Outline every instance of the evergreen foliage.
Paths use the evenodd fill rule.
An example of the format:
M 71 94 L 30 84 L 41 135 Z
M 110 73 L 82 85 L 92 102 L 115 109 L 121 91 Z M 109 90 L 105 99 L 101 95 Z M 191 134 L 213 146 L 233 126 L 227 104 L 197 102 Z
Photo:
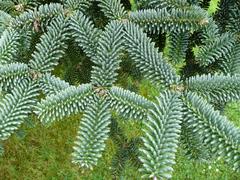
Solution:
M 210 64 L 215 62 L 218 59 L 224 56 L 224 54 L 227 54 L 234 45 L 235 47 L 235 40 L 232 34 L 228 33 L 225 33 L 220 36 L 217 36 L 214 40 L 210 41 L 205 45 L 199 48 L 199 51 L 195 54 L 196 56 L 197 61 L 203 66 L 206 66 Z
M 8 27 L 9 23 L 12 19 L 11 15 L 9 15 L 9 14 L 5 12 L 0 10 L 0 36 L 4 30 Z
M 17 52 L 17 47 L 18 47 L 20 43 L 18 42 L 19 40 L 19 36 L 18 32 L 12 29 L 6 29 L 3 33 L 0 40 L 0 47 L 1 45 L 0 54 L 0 61 L 2 65 L 5 64 L 9 63 L 14 62 L 14 58 L 16 58 Z
M 184 149 L 189 157 L 197 159 L 203 158 L 207 159 L 222 158 L 237 171 L 240 171 L 240 130 L 227 120 L 214 106 L 224 105 L 226 102 L 239 100 L 240 95 L 239 82 L 239 30 L 234 26 L 240 24 L 235 20 L 239 15 L 239 3 L 233 3 L 229 4 L 224 1 L 219 4 L 219 10 L 216 6 L 219 1 L 211 1 L 209 9 L 210 13 L 205 10 L 204 3 L 190 0 L 171 0 L 165 1 L 145 0 L 137 1 L 135 11 L 128 12 L 120 0 L 97 0 L 97 7 L 108 20 L 101 30 L 96 22 L 98 17 L 88 16 L 88 11 L 94 2 L 85 0 L 70 0 L 52 3 L 40 3 L 36 1 L 0 1 L 1 6 L 0 17 L 0 85 L 1 89 L 0 110 L 0 143 L 18 129 L 28 115 L 34 112 L 43 124 L 48 125 L 55 121 L 74 115 L 80 116 L 83 112 L 75 142 L 72 162 L 77 164 L 83 169 L 93 169 L 103 155 L 110 132 L 110 125 L 113 120 L 112 111 L 126 119 L 143 122 L 141 143 L 131 143 L 139 147 L 138 155 L 141 163 L 141 173 L 144 178 L 163 179 L 171 178 L 177 150 L 179 145 L 183 145 Z M 69 83 L 59 77 L 58 63 L 63 60 L 68 46 L 73 41 L 72 47 L 77 45 L 92 63 L 90 82 L 76 86 Z M 133 91 L 118 86 L 118 75 L 121 70 L 121 62 L 127 59 L 132 60 L 134 65 L 144 77 L 153 83 L 160 92 L 160 96 L 151 101 Z M 199 65 L 204 70 L 194 69 L 191 74 L 176 69 L 177 65 L 189 67 L 192 63 Z M 224 23 L 219 23 L 219 18 L 223 12 L 223 6 L 230 10 Z M 151 37 L 167 37 L 166 43 L 161 46 Z M 82 68 L 80 63 L 76 68 Z M 161 51 L 164 45 L 164 53 Z M 39 96 L 42 92 L 45 96 Z
M 70 9 L 73 11 L 74 10 L 78 10 L 83 12 L 87 9 L 88 9 L 92 2 L 92 0 L 77 0 L 79 1 L 73 0 L 63 0 L 63 4 L 65 8 Z
M 5 96 L 1 101 L 0 108 L 1 106 L 0 113 L 0 140 L 4 140 L 8 138 L 21 124 L 28 115 L 29 114 L 30 114 L 33 107 L 36 103 L 36 99 L 39 93 L 37 92 L 39 91 L 36 83 L 28 80 L 29 79 L 24 79 L 19 85 L 14 88 L 13 88 L 12 92 L 6 95 Z
M 219 9 L 219 5 L 221 0 L 211 0 L 209 3 L 209 5 L 208 10 L 207 10 L 210 15 L 216 13 L 216 11 Z
M 50 4 L 42 5 L 41 5 L 38 7 L 36 7 L 32 10 L 26 11 L 22 13 L 18 16 L 11 22 L 11 26 L 14 28 L 20 29 L 23 28 L 31 29 L 37 31 L 41 28 L 44 28 L 52 18 L 63 13 L 63 6 L 59 4 L 51 3 Z
M 73 160 L 74 163 L 78 163 L 81 166 L 87 168 L 93 168 L 94 165 L 96 165 L 98 160 L 101 156 L 102 152 L 105 148 L 105 141 L 107 140 L 108 136 L 110 130 L 109 125 L 111 122 L 111 114 L 109 108 L 108 109 L 109 104 L 104 100 L 97 99 L 97 100 L 87 107 L 82 119 L 74 149 Z
M 152 103 L 143 97 L 139 95 L 124 89 L 117 87 L 112 87 L 109 92 L 109 98 L 110 106 L 120 115 L 126 118 L 131 119 L 142 120 L 145 118 L 146 118 L 147 113 L 147 109 L 150 109 L 153 105 Z
M 179 77 L 174 71 L 171 65 L 169 65 L 163 57 L 163 54 L 159 52 L 157 48 L 155 48 L 155 43 L 151 42 L 151 40 L 143 31 L 139 26 L 132 23 L 127 23 L 125 26 L 126 30 L 126 34 L 125 38 L 126 43 L 125 44 L 131 58 L 135 61 L 137 69 L 138 67 L 144 76 L 154 83 L 161 83 L 164 85 L 168 86 L 172 84 L 177 84 L 179 81 Z
M 123 25 L 120 23 L 115 21 L 111 21 L 106 27 L 105 31 L 102 33 L 99 39 L 98 48 L 97 47 L 96 57 L 94 58 L 96 65 L 93 67 L 92 76 L 91 80 L 93 85 L 102 87 L 106 87 L 110 86 L 116 81 L 117 73 L 116 71 L 119 69 L 119 65 L 121 61 L 120 56 L 123 49 Z
M 228 74 L 239 74 L 240 72 L 240 62 L 239 58 L 240 54 L 240 43 L 237 41 L 235 41 L 234 46 L 232 46 L 230 50 L 227 53 L 223 55 L 223 57 L 218 60 L 222 63 L 218 65 L 220 66 L 223 73 Z
M 175 154 L 177 150 L 181 127 L 182 111 L 182 104 L 178 94 L 170 91 L 165 91 L 158 99 L 157 97 L 157 102 L 152 109 L 148 112 L 148 118 L 144 122 L 146 127 L 144 130 L 145 134 L 143 138 L 144 145 L 142 149 L 139 150 L 143 153 L 140 155 L 140 159 L 143 164 L 142 172 L 143 171 L 145 175 L 144 177 L 156 179 L 167 179 L 171 177 L 171 173 L 173 170 L 172 165 L 176 164 L 175 163 Z
M 239 158 L 240 158 L 239 150 L 240 130 L 238 129 L 223 116 L 217 111 L 215 111 L 213 107 L 209 104 L 203 98 L 199 97 L 193 93 L 188 93 L 186 97 L 187 101 L 186 105 L 188 108 L 188 115 L 186 119 L 188 125 L 194 129 L 194 131 L 202 141 L 210 150 L 215 156 L 220 157 L 224 156 L 227 162 L 232 163 L 234 170 L 238 170 L 240 166 Z
M 121 5 L 121 0 L 113 0 L 115 1 L 109 0 L 111 1 L 107 0 L 97 0 L 99 3 L 99 7 L 101 7 L 101 9 L 107 18 L 112 19 L 110 20 L 123 19 L 127 16 L 127 14 L 122 4 Z
M 187 83 L 188 85 L 188 89 L 191 91 L 196 92 L 202 96 L 203 96 L 211 102 L 220 104 L 223 103 L 223 104 L 230 101 L 235 101 L 239 99 L 239 86 L 240 88 L 239 83 L 240 77 L 237 75 L 233 76 L 229 75 L 213 75 L 207 74 L 209 75 L 196 76 L 189 79 Z
M 186 59 L 186 54 L 188 46 L 189 40 L 189 35 L 188 33 L 178 32 L 171 32 L 173 33 L 169 33 L 166 38 L 167 38 L 165 47 L 167 52 L 166 51 L 164 55 L 170 59 L 174 64 L 178 64 L 182 62 Z
M 19 80 L 25 77 L 29 77 L 30 75 L 30 71 L 29 67 L 25 64 L 21 63 L 10 63 L 12 64 L 1 65 L 0 68 L 0 84 L 2 89 L 6 91 L 9 89 L 14 87 L 14 84 L 18 82 L 18 80 Z
M 48 73 L 48 74 L 43 75 L 39 81 L 39 85 L 44 93 L 44 94 L 49 95 L 56 94 L 60 91 L 67 89 L 69 87 L 70 87 L 69 83 L 66 82 L 57 77 L 55 77 L 55 76 Z
M 130 13 L 129 18 L 130 21 L 138 24 L 142 26 L 145 30 L 150 32 L 153 33 L 160 33 L 176 31 L 186 32 L 187 31 L 195 31 L 208 24 L 208 18 L 206 13 L 204 10 L 197 6 L 189 6 L 189 8 L 185 9 L 180 9 L 176 8 L 169 10 L 165 8 L 161 9 L 145 9 Z
M 101 33 L 101 32 L 99 29 L 95 28 L 93 22 L 86 16 L 81 12 L 79 11 L 77 11 L 75 15 L 71 17 L 70 22 L 70 28 L 72 31 L 72 36 L 78 44 L 83 50 L 86 54 L 88 56 L 93 60 L 96 55 L 96 53 L 98 42 L 99 37 Z
M 52 122 L 58 119 L 61 119 L 72 114 L 76 114 L 84 110 L 86 105 L 90 100 L 92 97 L 93 87 L 89 84 L 84 84 L 86 85 L 81 85 L 78 87 L 71 86 L 61 91 L 55 95 L 47 96 L 47 98 L 43 100 L 42 100 L 41 104 L 38 104 L 36 112 L 37 113 L 39 118 L 42 122 L 47 123 Z
M 42 36 L 40 40 L 41 42 L 36 45 L 36 51 L 32 54 L 33 58 L 29 61 L 29 66 L 34 70 L 36 70 L 41 73 L 49 72 L 54 69 L 54 67 L 59 63 L 57 62 L 64 54 L 64 49 L 66 49 L 65 41 L 67 40 L 67 34 L 66 21 L 64 17 L 60 15 L 61 16 L 59 16 L 53 20 L 46 33 Z

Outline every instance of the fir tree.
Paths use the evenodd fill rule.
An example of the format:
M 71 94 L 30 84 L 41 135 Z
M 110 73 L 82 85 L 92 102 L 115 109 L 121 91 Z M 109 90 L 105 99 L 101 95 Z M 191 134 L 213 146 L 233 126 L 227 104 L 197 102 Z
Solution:
M 235 28 L 235 20 L 239 15 L 238 3 L 214 2 L 209 3 L 210 14 L 202 7 L 200 2 L 188 0 L 140 0 L 135 2 L 137 9 L 128 12 L 119 0 L 97 0 L 97 4 L 108 21 L 104 29 L 98 28 L 86 12 L 91 5 L 92 1 L 82 0 L 68 0 L 61 3 L 40 4 L 35 1 L 28 1 L 24 3 L 12 1 L 0 2 L 1 6 L 0 33 L 0 81 L 3 97 L 0 103 L 0 141 L 6 140 L 20 125 L 29 114 L 34 112 L 43 124 L 48 124 L 74 114 L 83 113 L 74 147 L 73 162 L 84 168 L 92 169 L 96 165 L 104 150 L 106 141 L 109 136 L 112 110 L 127 119 L 135 119 L 144 122 L 142 145 L 139 150 L 139 158 L 142 164 L 141 170 L 143 177 L 158 179 L 171 178 L 177 149 L 180 143 L 184 144 L 191 157 L 196 158 L 191 152 L 203 148 L 207 150 L 206 156 L 224 158 L 236 171 L 240 171 L 240 130 L 229 121 L 214 106 L 240 99 L 239 52 L 239 29 Z M 63 57 L 67 47 L 69 39 L 73 40 L 91 60 L 93 64 L 90 83 L 74 86 L 53 75 L 53 71 Z M 122 57 L 126 52 L 145 78 L 150 80 L 154 85 L 165 87 L 158 98 L 151 101 L 129 90 L 121 88 L 116 85 Z M 195 64 L 207 70 L 191 77 L 186 77 L 183 71 L 179 72 L 176 68 L 188 61 L 187 54 L 193 47 Z M 162 53 L 149 35 L 167 35 L 164 53 Z M 21 62 L 21 54 L 29 51 L 35 34 L 41 35 L 39 42 L 35 46 L 31 58 Z M 218 19 L 221 15 L 221 7 L 226 7 L 232 10 L 228 13 L 226 24 L 219 23 Z M 195 35 L 199 38 L 199 42 L 189 41 Z M 46 96 L 39 101 L 39 95 L 42 91 Z

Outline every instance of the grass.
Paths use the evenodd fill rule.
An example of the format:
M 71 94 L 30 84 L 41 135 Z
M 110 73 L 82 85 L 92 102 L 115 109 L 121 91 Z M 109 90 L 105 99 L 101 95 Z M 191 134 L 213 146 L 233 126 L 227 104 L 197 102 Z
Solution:
M 227 104 L 227 106 L 225 108 L 225 114 L 236 126 L 240 127 L 240 102 L 235 102 Z
M 77 166 L 71 163 L 71 155 L 79 124 L 82 115 L 77 115 L 54 123 L 49 127 L 45 127 L 33 116 L 25 122 L 23 126 L 9 139 L 4 142 L 5 153 L 0 158 L 0 180 L 14 179 L 19 180 L 37 179 L 56 180 L 85 180 L 132 179 L 140 179 L 141 175 L 138 170 L 140 163 L 134 163 L 134 159 L 136 154 L 132 149 L 133 140 L 137 140 L 142 134 L 141 128 L 143 123 L 132 121 L 127 121 L 113 116 L 113 121 L 116 125 L 112 125 L 114 130 L 108 139 L 106 149 L 97 166 L 91 171 L 84 171 Z M 179 149 L 177 156 L 177 163 L 174 168 L 173 180 L 178 180 L 202 180 L 234 180 L 239 179 L 240 174 L 233 171 L 226 165 L 221 160 L 216 162 L 206 163 L 195 162 L 187 159 Z M 139 93 L 151 99 L 160 92 L 147 81 L 143 80 L 135 83 L 133 89 L 138 89 Z M 240 103 L 231 103 L 226 106 L 225 113 L 236 125 L 240 127 Z M 124 86 L 128 87 L 132 85 L 133 79 L 127 78 Z

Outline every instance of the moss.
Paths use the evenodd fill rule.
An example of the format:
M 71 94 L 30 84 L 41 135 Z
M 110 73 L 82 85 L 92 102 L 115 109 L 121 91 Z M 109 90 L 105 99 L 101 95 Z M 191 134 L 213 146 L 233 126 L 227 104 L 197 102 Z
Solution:
M 177 155 L 177 163 L 174 168 L 173 180 L 185 179 L 189 179 L 206 180 L 204 179 L 213 180 L 233 180 L 238 179 L 239 176 L 240 178 L 240 174 L 235 172 L 226 165 L 223 161 L 219 160 L 220 161 L 206 162 L 200 162 L 187 159 L 183 154 L 181 150 L 182 149 L 180 149 Z
M 138 93 L 143 96 L 150 100 L 155 100 L 155 97 L 159 96 L 161 91 L 163 90 L 163 87 L 157 87 L 153 85 L 150 81 L 143 79 L 140 83 L 138 87 L 139 87 L 139 91 Z
M 102 157 L 93 171 L 84 171 L 76 165 L 71 163 L 71 158 L 72 148 L 77 132 L 79 123 L 81 116 L 77 115 L 52 124 L 50 127 L 45 127 L 34 117 L 28 120 L 18 132 L 9 139 L 4 142 L 5 151 L 4 155 L 0 158 L 0 170 L 1 178 L 8 179 L 54 179 L 52 180 L 59 179 L 101 180 L 110 179 L 140 179 L 141 175 L 138 169 L 140 165 L 137 161 L 136 156 L 136 152 L 132 152 L 130 147 L 134 140 L 143 134 L 140 129 L 142 123 L 134 121 L 127 121 L 117 117 L 117 122 L 120 129 L 115 131 L 116 133 L 110 136 L 106 144 L 106 149 Z M 191 179 L 232 180 L 238 179 L 240 177 L 240 173 L 233 172 L 230 168 L 221 161 L 209 163 L 201 163 L 187 159 L 179 149 L 177 156 L 177 163 L 174 168 L 174 172 L 173 179 Z M 239 117 L 240 113 L 239 109 L 240 103 L 231 103 L 227 105 L 225 112 L 233 122 L 240 125 L 238 117 Z M 117 153 L 121 151 L 123 156 L 128 156 L 126 160 L 121 168 L 112 162 L 117 159 L 116 158 Z M 115 168 L 119 168 L 119 172 L 117 174 Z M 128 151 L 123 151 L 124 149 L 128 149 Z
M 239 120 L 240 114 L 240 102 L 233 102 L 229 103 L 226 105 L 224 113 L 225 113 L 225 114 L 229 119 L 230 120 L 237 126 L 240 127 L 240 118 Z
M 142 132 L 143 127 L 143 123 L 139 121 L 129 120 L 123 120 L 121 119 L 118 121 L 119 125 L 119 126 L 122 130 L 124 135 L 128 141 L 129 141 L 133 139 L 141 137 L 143 134 L 143 130 Z

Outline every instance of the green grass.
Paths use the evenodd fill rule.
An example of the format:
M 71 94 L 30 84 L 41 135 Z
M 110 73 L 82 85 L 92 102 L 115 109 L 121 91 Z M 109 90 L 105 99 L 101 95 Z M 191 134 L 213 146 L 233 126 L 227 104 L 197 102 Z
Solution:
M 226 105 L 225 110 L 225 114 L 236 126 L 240 127 L 240 102 L 232 102 L 234 103 L 230 103 Z
M 77 115 L 54 123 L 49 127 L 45 127 L 33 116 L 10 138 L 3 143 L 5 151 L 2 157 L 0 157 L 0 180 L 13 179 L 26 180 L 30 179 L 69 180 L 75 179 L 86 180 L 133 179 L 140 179 L 141 175 L 138 170 L 140 164 L 134 161 L 135 153 L 131 151 L 131 147 L 134 141 L 138 139 L 142 134 L 141 128 L 143 123 L 134 121 L 127 121 L 118 117 L 113 116 L 114 121 L 117 125 L 113 127 L 114 131 L 107 142 L 106 149 L 97 166 L 91 171 L 84 171 L 77 166 L 71 163 L 71 157 L 72 149 L 76 136 L 81 115 Z M 206 163 L 195 162 L 187 159 L 179 148 L 177 156 L 177 163 L 174 167 L 174 180 L 184 180 L 188 179 L 199 180 L 235 180 L 240 178 L 240 174 L 233 171 L 220 160 L 216 162 Z M 125 86 L 129 87 L 132 84 L 134 89 L 138 89 L 139 93 L 151 99 L 160 92 L 147 81 L 143 80 L 133 84 L 131 78 L 126 80 Z M 226 106 L 225 113 L 236 125 L 240 126 L 240 103 L 231 103 Z

